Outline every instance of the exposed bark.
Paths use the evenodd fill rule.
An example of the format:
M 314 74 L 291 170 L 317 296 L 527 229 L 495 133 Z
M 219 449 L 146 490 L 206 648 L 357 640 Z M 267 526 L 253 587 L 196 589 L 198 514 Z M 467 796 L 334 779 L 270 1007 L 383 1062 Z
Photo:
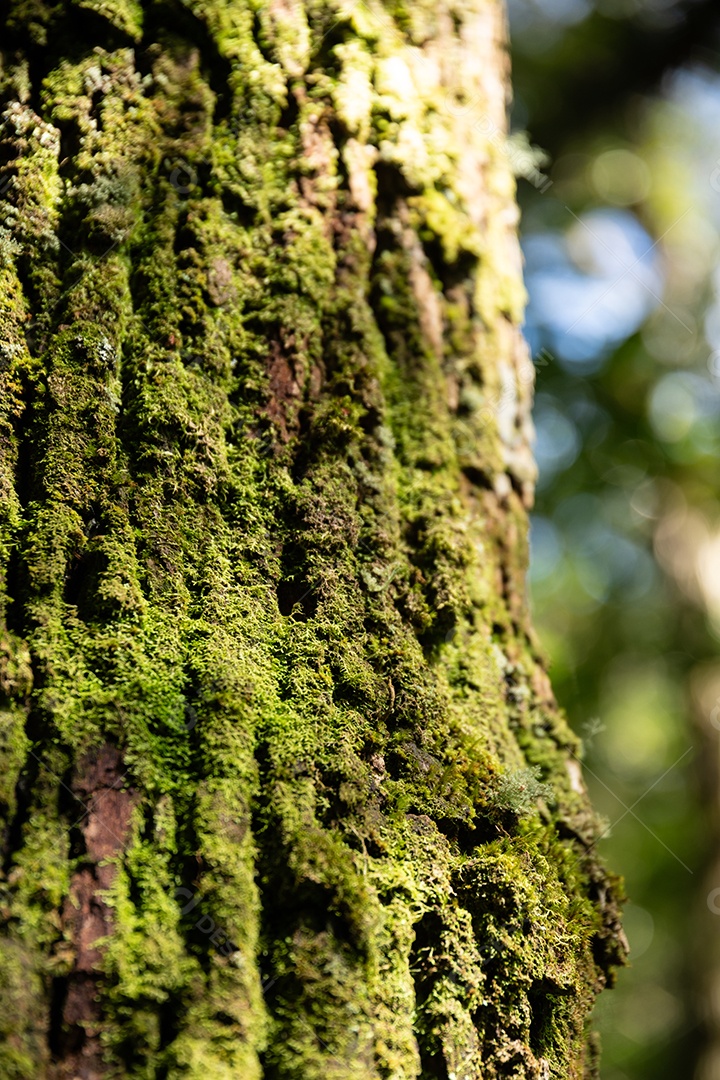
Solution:
M 533 469 L 528 443 L 531 366 L 518 330 L 522 301 L 513 183 L 503 147 L 507 78 L 503 12 L 494 0 L 392 7 L 228 0 L 142 4 L 129 0 L 10 0 L 2 9 L 0 307 L 2 325 L 3 645 L 0 670 L 5 838 L 0 1076 L 7 1078 L 187 1077 L 244 1080 L 576 1078 L 594 1075 L 588 1011 L 621 954 L 616 890 L 592 850 L 597 828 L 580 779 L 577 742 L 556 709 L 529 624 L 524 579 Z

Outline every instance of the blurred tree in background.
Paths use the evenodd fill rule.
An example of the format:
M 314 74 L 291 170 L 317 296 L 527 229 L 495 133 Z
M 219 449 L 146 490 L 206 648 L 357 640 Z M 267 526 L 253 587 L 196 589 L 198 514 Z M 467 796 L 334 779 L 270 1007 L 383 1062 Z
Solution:
M 532 593 L 540 636 L 551 657 L 554 686 L 585 744 L 587 781 L 609 824 L 601 847 L 625 877 L 631 901 L 626 912 L 632 966 L 597 1009 L 604 1047 L 602 1080 L 658 1080 L 696 1075 L 699 1080 L 720 1078 L 718 981 L 720 965 L 720 875 L 717 812 L 717 733 L 720 726 L 720 479 L 717 462 L 720 457 L 720 63 L 717 4 L 656 0 L 515 0 L 511 5 L 516 93 L 513 154 L 520 175 L 529 306 L 526 329 L 537 367 L 536 420 L 541 481 L 532 529 Z M 548 151 L 545 161 L 531 143 Z

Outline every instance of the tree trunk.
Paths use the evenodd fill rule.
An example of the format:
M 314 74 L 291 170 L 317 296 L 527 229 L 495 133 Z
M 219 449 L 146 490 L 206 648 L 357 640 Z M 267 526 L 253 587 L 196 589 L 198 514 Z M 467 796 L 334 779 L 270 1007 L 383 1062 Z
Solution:
M 132 1077 L 213 1080 L 452 1080 L 594 1076 L 589 1008 L 622 954 L 616 887 L 594 855 L 595 822 L 581 782 L 577 742 L 556 709 L 529 624 L 524 579 L 533 469 L 528 442 L 532 368 L 518 329 L 523 303 L 512 178 L 504 145 L 507 77 L 503 10 L 495 0 L 405 6 L 280 0 L 7 0 L 2 5 L 0 180 L 3 633 L 1 658 L 4 849 L 0 1078 L 7 1080 Z

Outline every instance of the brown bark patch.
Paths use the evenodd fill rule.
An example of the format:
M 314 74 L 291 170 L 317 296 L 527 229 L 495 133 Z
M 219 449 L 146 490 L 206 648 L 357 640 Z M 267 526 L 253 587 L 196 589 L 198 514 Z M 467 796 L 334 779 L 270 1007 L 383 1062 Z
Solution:
M 73 793 L 86 809 L 80 825 L 87 856 L 85 863 L 73 877 L 62 915 L 63 927 L 74 948 L 75 958 L 73 970 L 69 977 L 62 1015 L 62 1031 L 58 1034 L 59 1062 L 58 1080 L 98 1080 L 106 1074 L 101 1043 L 102 1015 L 98 999 L 102 953 L 98 941 L 112 931 L 112 913 L 102 894 L 110 887 L 115 875 L 115 867 L 104 862 L 124 849 L 129 835 L 132 811 L 137 802 L 138 795 L 124 786 L 124 770 L 120 753 L 116 748 L 107 744 L 82 760 L 72 786 Z
M 289 348 L 284 348 L 278 340 L 270 342 L 270 355 L 268 361 L 268 382 L 269 396 L 266 408 L 267 414 L 279 431 L 282 442 L 286 443 L 298 429 L 298 411 L 301 394 L 301 388 L 298 381 L 294 365 L 290 360 L 291 353 Z M 292 338 L 287 344 L 292 345 Z

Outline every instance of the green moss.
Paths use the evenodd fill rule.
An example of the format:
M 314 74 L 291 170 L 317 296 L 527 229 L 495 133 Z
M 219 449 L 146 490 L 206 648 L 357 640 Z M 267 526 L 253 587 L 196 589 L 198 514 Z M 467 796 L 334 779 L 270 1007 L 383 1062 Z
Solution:
M 33 953 L 21 945 L 4 939 L 0 944 L 0 992 L 3 1002 L 2 1018 L 0 1022 L 0 1068 L 6 1080 L 24 1080 L 47 1066 L 46 1027 L 44 1019 L 38 1016 L 36 1002 L 43 992 L 40 955 Z
M 74 6 L 96 13 L 106 19 L 116 28 L 131 37 L 134 41 L 139 41 L 142 35 L 142 5 L 132 0 L 74 0 Z
M 447 194 L 432 188 L 421 196 L 411 197 L 408 201 L 409 205 L 416 213 L 414 225 L 422 237 L 432 240 L 439 240 L 442 245 L 443 256 L 448 266 L 456 263 L 461 251 L 478 258 L 482 253 L 482 245 L 477 231 L 473 229 L 470 217 L 451 201 Z

